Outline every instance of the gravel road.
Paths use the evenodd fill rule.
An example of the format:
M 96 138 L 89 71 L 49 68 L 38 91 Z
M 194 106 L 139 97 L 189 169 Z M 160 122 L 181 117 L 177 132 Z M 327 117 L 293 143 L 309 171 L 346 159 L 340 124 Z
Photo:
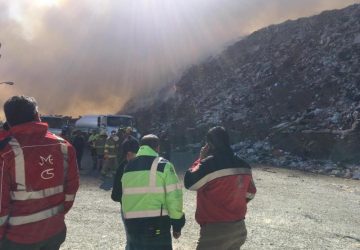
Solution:
M 248 239 L 242 249 L 246 250 L 275 249 L 340 249 L 345 250 L 360 249 L 360 181 L 350 180 L 310 174 L 301 172 L 263 166 L 254 166 L 253 173 L 258 192 L 255 198 L 249 205 L 246 221 L 248 230 Z M 81 185 L 73 208 L 66 217 L 68 228 L 67 238 L 61 249 L 83 250 L 97 249 L 101 250 L 124 249 L 125 243 L 125 235 L 120 216 L 120 205 L 114 202 L 110 198 L 111 191 L 106 191 L 100 188 L 101 180 L 93 175 L 87 169 L 81 172 Z M 199 231 L 199 227 L 194 220 L 195 204 L 195 192 L 184 191 L 185 211 L 187 218 L 187 223 L 183 230 L 181 238 L 173 241 L 174 249 L 182 250 L 195 249 Z M 174 161 L 180 177 L 195 155 L 185 154 L 175 154 Z M 84 167 L 91 165 L 85 160 Z

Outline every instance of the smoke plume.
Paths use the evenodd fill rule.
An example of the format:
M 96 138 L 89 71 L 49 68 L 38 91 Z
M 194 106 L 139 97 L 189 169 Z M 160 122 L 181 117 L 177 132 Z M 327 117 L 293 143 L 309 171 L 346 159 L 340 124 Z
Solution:
M 117 1 L 105 0 L 28 0 L 0 0 L 0 41 L 2 45 L 0 52 L 2 56 L 0 62 L 0 81 L 14 81 L 15 85 L 0 85 L 0 103 L 2 104 L 9 96 L 22 94 L 32 96 L 38 100 L 41 113 L 48 114 L 56 114 L 79 115 L 87 113 L 113 113 L 119 110 L 129 98 L 136 96 L 174 81 L 188 67 L 219 51 L 242 36 L 268 25 L 304 16 L 309 16 L 328 9 L 341 8 L 360 0 L 189 0 L 121 0 Z

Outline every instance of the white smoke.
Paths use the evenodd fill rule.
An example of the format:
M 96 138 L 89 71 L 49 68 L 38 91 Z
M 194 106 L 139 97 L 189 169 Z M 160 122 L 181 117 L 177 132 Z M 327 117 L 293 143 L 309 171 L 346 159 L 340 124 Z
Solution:
M 0 65 L 0 81 L 15 81 L 15 86 L 0 85 L 0 104 L 12 95 L 23 94 L 36 97 L 42 113 L 51 113 L 77 115 L 87 113 L 113 113 L 119 110 L 129 98 L 173 81 L 180 75 L 185 68 L 222 49 L 225 45 L 235 41 L 240 37 L 267 25 L 304 16 L 316 14 L 323 10 L 345 7 L 360 0 L 200 0 L 121 0 L 117 1 L 105 0 L 31 0 L 0 0 L 0 42 L 2 43 Z

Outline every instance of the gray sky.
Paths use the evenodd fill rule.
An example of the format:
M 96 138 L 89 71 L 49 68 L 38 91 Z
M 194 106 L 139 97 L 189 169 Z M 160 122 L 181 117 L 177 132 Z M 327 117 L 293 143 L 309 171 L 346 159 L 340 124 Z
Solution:
M 199 62 L 208 56 L 219 52 L 226 45 L 235 41 L 240 37 L 268 25 L 299 17 L 317 14 L 324 10 L 344 7 L 360 0 L 170 0 L 52 0 L 0 0 L 0 42 L 2 43 L 0 65 L 0 81 L 15 81 L 15 86 L 0 85 L 0 104 L 12 95 L 23 94 L 33 96 L 38 100 L 41 113 L 78 115 L 89 113 L 113 113 L 119 110 L 129 98 L 165 84 L 174 82 L 185 68 Z

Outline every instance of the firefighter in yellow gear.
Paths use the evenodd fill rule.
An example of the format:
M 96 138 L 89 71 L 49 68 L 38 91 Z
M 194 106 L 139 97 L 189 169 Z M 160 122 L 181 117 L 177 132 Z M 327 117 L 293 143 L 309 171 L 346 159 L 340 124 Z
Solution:
M 110 136 L 106 141 L 104 150 L 104 154 L 105 164 L 101 172 L 102 176 L 105 177 L 113 177 L 116 171 L 118 164 L 119 143 L 119 138 L 116 133 L 116 131 L 112 131 Z
M 107 138 L 106 132 L 101 132 L 99 136 L 95 139 L 94 144 L 96 150 L 97 160 L 97 169 L 100 171 L 102 169 L 103 165 L 105 149 L 105 146 Z

